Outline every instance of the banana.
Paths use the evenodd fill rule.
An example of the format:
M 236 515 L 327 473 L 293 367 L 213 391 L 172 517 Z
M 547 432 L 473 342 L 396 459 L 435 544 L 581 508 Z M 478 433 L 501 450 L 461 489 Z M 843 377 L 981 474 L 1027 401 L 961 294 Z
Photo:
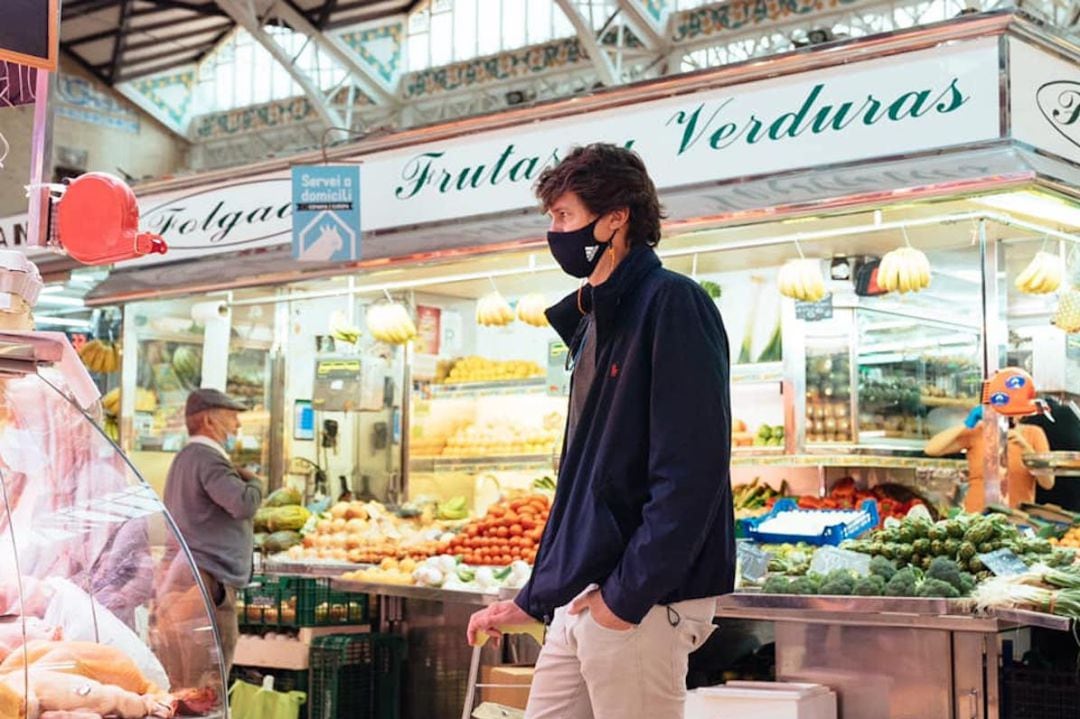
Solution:
M 477 304 L 476 315 L 476 322 L 483 326 L 505 326 L 513 322 L 515 317 L 514 311 L 499 292 L 493 292 L 480 298 Z
M 1022 292 L 1030 294 L 1045 294 L 1057 291 L 1060 287 L 1064 278 L 1064 269 L 1058 256 L 1040 250 L 1014 281 L 1015 287 Z
M 924 253 L 914 248 L 908 247 L 901 247 L 884 255 L 879 265 L 878 272 L 878 284 L 880 288 L 888 292 L 899 292 L 903 294 L 920 291 L 929 286 L 932 278 L 931 268 L 928 259 Z

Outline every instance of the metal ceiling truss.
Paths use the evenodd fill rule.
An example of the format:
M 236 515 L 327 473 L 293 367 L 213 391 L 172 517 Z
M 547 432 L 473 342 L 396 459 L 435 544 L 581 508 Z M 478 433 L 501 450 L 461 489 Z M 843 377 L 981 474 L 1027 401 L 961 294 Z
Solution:
M 645 9 L 643 0 L 554 0 L 572 24 L 590 61 L 522 77 L 449 90 L 407 101 L 363 64 L 356 52 L 327 30 L 400 13 L 416 6 L 417 0 L 112 0 L 64 0 L 62 30 L 77 25 L 79 34 L 62 33 L 62 48 L 100 81 L 111 85 L 202 60 L 226 41 L 238 26 L 243 27 L 287 70 L 309 99 L 318 115 L 293 124 L 196 142 L 192 163 L 198 170 L 222 167 L 320 146 L 327 128 L 399 128 L 445 121 L 578 94 L 639 79 L 750 60 L 823 41 L 879 33 L 945 19 L 967 11 L 1020 7 L 1066 29 L 1080 26 L 1080 4 L 1073 0 L 869 0 L 801 15 L 767 19 L 733 30 L 716 28 L 692 39 L 673 41 L 682 13 L 670 14 L 662 27 Z M 279 22 L 300 33 L 347 72 L 345 84 L 327 91 L 294 65 L 293 58 L 265 29 L 267 23 Z

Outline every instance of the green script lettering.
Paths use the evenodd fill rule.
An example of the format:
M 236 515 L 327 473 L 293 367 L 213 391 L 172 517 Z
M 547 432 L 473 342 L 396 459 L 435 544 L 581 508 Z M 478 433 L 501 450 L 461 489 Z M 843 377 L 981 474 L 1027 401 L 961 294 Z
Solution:
M 900 120 L 907 116 L 918 117 L 922 116 L 929 108 L 924 109 L 924 105 L 929 98 L 930 90 L 923 90 L 918 92 L 909 92 L 904 94 L 899 97 L 889 106 L 888 113 L 889 118 L 895 121 Z M 909 107 L 905 107 L 912 99 L 914 100 Z
M 935 107 L 938 112 L 942 114 L 950 113 L 958 109 L 970 100 L 970 96 L 965 96 L 957 86 L 958 78 L 953 78 L 949 86 L 935 102 Z M 946 95 L 949 98 L 947 104 L 945 100 Z
M 808 127 L 800 127 L 825 86 L 819 83 L 813 89 L 797 112 L 781 114 L 771 125 L 769 131 L 769 137 L 774 140 L 779 140 L 783 134 L 793 138 L 802 134 Z M 785 121 L 789 122 L 790 126 L 784 129 Z
M 399 199 L 405 200 L 416 196 L 424 187 L 432 182 L 433 160 L 440 158 L 445 154 L 442 152 L 425 152 L 410 159 L 403 168 L 402 178 L 407 184 L 398 186 L 395 190 L 395 196 Z

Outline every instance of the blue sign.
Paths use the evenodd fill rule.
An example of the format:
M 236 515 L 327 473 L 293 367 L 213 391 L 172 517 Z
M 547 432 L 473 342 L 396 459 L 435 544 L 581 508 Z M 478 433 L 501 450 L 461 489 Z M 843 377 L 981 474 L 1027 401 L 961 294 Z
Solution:
M 1022 376 L 1018 375 L 1014 375 L 1009 377 L 1006 381 L 1006 387 L 1010 389 L 1016 389 L 1023 388 L 1026 384 L 1025 380 Z
M 346 262 L 359 260 L 361 256 L 360 171 L 358 165 L 321 166 L 296 166 L 292 168 L 293 210 L 292 217 L 293 258 L 301 261 L 320 262 Z

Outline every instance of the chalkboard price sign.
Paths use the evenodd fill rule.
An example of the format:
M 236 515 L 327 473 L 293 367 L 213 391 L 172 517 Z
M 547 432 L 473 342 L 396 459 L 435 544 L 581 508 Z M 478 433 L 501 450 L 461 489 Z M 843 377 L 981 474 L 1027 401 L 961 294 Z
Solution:
M 808 302 L 796 301 L 795 305 L 796 317 L 802 320 L 811 322 L 829 319 L 833 318 L 833 298 L 832 294 L 828 294 L 822 299 L 816 302 Z
M 0 5 L 0 59 L 45 70 L 56 71 L 57 63 L 59 22 L 58 6 L 59 0 L 1 0 Z

